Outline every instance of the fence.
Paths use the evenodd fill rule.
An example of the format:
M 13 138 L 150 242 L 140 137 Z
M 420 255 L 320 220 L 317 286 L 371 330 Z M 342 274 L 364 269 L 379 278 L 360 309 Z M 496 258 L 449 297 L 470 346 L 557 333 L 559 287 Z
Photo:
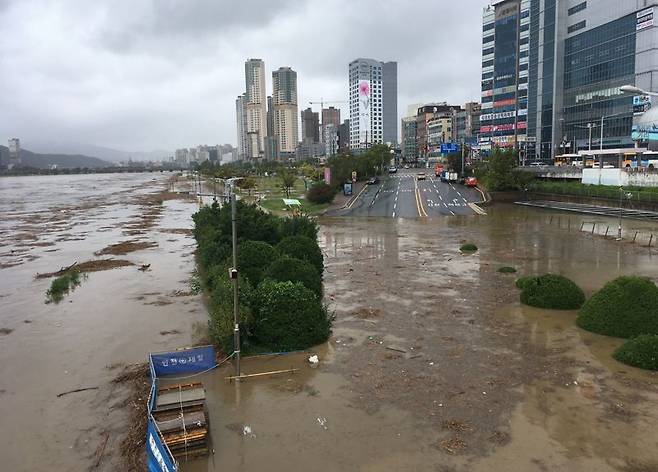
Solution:
M 617 239 L 619 235 L 619 230 L 617 225 L 593 221 L 584 221 L 569 217 L 551 215 L 548 219 L 548 224 L 555 225 L 559 228 L 571 231 L 579 231 L 586 234 L 608 238 Z M 622 226 L 621 239 L 626 242 L 650 248 L 658 246 L 658 232 L 654 233 L 632 229 L 624 229 Z
M 149 353 L 149 365 L 151 377 L 151 385 L 149 399 L 147 405 L 147 414 L 148 420 L 146 444 L 147 462 L 149 472 L 177 472 L 179 466 L 170 450 L 163 440 L 162 435 L 153 416 L 153 412 L 157 406 L 158 382 L 160 377 L 167 378 L 166 376 L 196 374 L 204 372 L 217 367 L 214 346 L 203 346 L 190 348 L 169 352 Z
M 568 196 L 577 196 L 606 199 L 618 202 L 620 197 L 620 189 L 616 187 L 575 184 L 566 184 L 555 182 L 538 182 L 533 184 L 529 187 L 529 191 L 536 193 L 549 193 Z M 654 191 L 631 189 L 623 188 L 623 193 L 622 197 L 625 202 L 625 206 L 632 208 L 632 202 L 654 203 L 658 203 L 658 192 Z

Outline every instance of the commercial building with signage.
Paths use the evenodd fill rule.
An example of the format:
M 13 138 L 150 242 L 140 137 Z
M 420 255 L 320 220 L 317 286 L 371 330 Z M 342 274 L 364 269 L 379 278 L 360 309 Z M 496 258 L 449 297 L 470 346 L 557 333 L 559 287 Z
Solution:
M 603 149 L 634 147 L 631 132 L 642 113 L 652 106 L 648 97 L 634 97 L 622 94 L 618 87 L 629 84 L 650 91 L 658 90 L 658 30 L 654 25 L 654 10 L 658 11 L 658 1 L 650 0 L 627 1 L 613 0 L 505 0 L 495 2 L 483 11 L 482 106 L 480 145 L 514 146 L 526 153 L 529 159 L 548 160 L 558 154 L 602 146 L 600 137 L 603 130 Z

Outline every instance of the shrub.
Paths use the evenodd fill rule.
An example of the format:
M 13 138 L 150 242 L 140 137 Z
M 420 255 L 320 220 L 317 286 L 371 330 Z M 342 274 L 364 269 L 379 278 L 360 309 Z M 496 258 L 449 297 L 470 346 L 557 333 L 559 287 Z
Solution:
M 320 299 L 322 296 L 322 278 L 315 268 L 309 262 L 287 256 L 283 256 L 272 263 L 265 272 L 265 278 L 277 281 L 286 281 L 299 282 L 312 291 Z
M 571 280 L 563 276 L 555 274 L 546 274 L 538 277 L 526 278 L 521 283 L 522 291 L 520 297 L 522 303 L 530 306 L 549 309 L 568 310 L 580 308 L 585 301 L 585 296 L 582 290 Z
M 305 349 L 323 342 L 330 336 L 330 321 L 326 309 L 314 294 L 300 283 L 286 282 L 278 282 L 266 280 L 257 289 L 254 297 L 253 310 L 253 336 L 257 343 L 274 351 L 287 351 Z
M 217 266 L 213 269 L 212 286 L 210 286 L 209 313 L 210 318 L 209 325 L 210 339 L 226 354 L 233 352 L 234 319 L 233 308 L 233 289 L 232 282 L 228 275 L 228 266 Z M 238 279 L 239 287 L 238 298 L 239 302 L 240 330 L 243 343 L 247 339 L 251 324 L 251 312 L 250 305 L 253 291 L 251 285 L 247 279 L 240 275 Z
M 632 366 L 650 370 L 658 370 L 658 335 L 652 334 L 645 334 L 629 339 L 613 353 L 613 357 L 617 360 L 621 362 Z
M 63 297 L 80 284 L 80 272 L 75 270 L 71 270 L 66 272 L 52 281 L 50 288 L 46 291 L 47 302 L 53 302 L 57 303 L 63 299 Z
M 632 276 L 622 276 L 606 284 L 587 301 L 580 311 L 576 321 L 578 326 L 586 330 L 605 335 L 626 338 L 644 334 L 658 334 L 658 288 L 649 278 Z
M 323 182 L 320 182 L 313 185 L 308 191 L 306 196 L 307 200 L 313 203 L 319 204 L 330 203 L 332 202 L 336 193 L 336 189 L 330 186 Z
M 503 266 L 498 269 L 498 272 L 503 273 L 509 274 L 510 273 L 516 273 L 517 271 L 514 267 L 508 266 Z
M 319 228 L 315 220 L 307 216 L 291 216 L 293 217 L 281 218 L 280 233 L 282 238 L 289 236 L 306 236 L 314 240 L 317 239 Z
M 317 241 L 305 236 L 290 236 L 283 239 L 277 246 L 277 248 L 282 255 L 288 255 L 295 258 L 306 260 L 313 265 L 320 274 L 322 274 L 324 268 L 323 263 L 323 255 Z
M 520 289 L 524 289 L 526 285 L 527 285 L 533 282 L 533 280 L 537 277 L 531 276 L 525 276 L 517 279 L 515 283 L 516 287 Z
M 278 252 L 274 247 L 267 243 L 260 241 L 252 241 L 248 240 L 240 243 L 238 249 L 238 268 L 249 281 L 255 286 L 259 284 L 263 278 L 264 271 L 278 256 Z
M 469 243 L 468 243 L 460 246 L 460 251 L 463 252 L 474 252 L 478 250 L 478 248 L 475 244 Z

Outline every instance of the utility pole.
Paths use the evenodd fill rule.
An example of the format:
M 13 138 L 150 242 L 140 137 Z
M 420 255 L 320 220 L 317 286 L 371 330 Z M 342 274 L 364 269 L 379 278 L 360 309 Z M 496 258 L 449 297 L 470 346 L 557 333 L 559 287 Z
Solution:
M 240 372 L 240 344 L 239 321 L 239 303 L 238 280 L 237 255 L 237 245 L 236 206 L 236 195 L 231 185 L 231 211 L 232 233 L 232 251 L 233 267 L 230 272 L 230 278 L 232 279 L 234 304 L 234 353 L 236 357 L 236 363 L 235 365 L 237 380 L 239 380 Z
M 592 139 L 592 137 L 593 123 L 591 123 L 591 122 L 587 124 L 587 126 L 589 133 L 589 137 L 588 150 L 591 151 Z
M 464 164 L 465 166 L 464 159 L 464 146 L 465 148 L 464 138 L 462 138 L 461 141 L 461 177 L 463 178 L 465 174 L 465 173 Z

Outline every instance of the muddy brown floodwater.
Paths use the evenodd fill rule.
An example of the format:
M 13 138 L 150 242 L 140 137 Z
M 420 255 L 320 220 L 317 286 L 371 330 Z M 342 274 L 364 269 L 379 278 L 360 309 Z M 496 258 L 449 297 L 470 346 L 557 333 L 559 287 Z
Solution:
M 234 372 L 229 364 L 199 377 L 206 387 L 214 454 L 204 460 L 180 463 L 182 471 L 427 471 L 658 471 L 658 376 L 614 362 L 610 354 L 622 341 L 585 332 L 574 326 L 576 313 L 533 309 L 519 305 L 513 276 L 497 273 L 499 266 L 514 265 L 521 275 L 557 272 L 574 279 L 589 294 L 619 274 L 641 274 L 658 279 L 656 251 L 600 238 L 577 230 L 590 217 L 561 214 L 560 226 L 544 211 L 498 204 L 488 209 L 488 216 L 448 217 L 421 220 L 321 218 L 320 240 L 325 254 L 325 300 L 336 319 L 330 341 L 306 353 L 244 359 L 243 371 L 249 373 L 296 368 L 298 373 L 231 383 L 225 378 Z M 128 415 L 141 409 L 129 404 L 128 388 L 111 382 L 124 365 L 144 361 L 148 351 L 170 349 L 199 342 L 207 315 L 200 296 L 189 293 L 188 279 L 194 267 L 190 217 L 197 204 L 181 198 L 163 176 L 139 175 L 0 179 L 0 245 L 0 416 L 0 457 L 6 470 L 92 470 L 124 470 L 118 448 L 131 424 Z M 37 273 L 53 272 L 73 262 L 115 258 L 133 263 L 91 273 L 59 305 L 42 303 L 50 279 L 34 278 Z M 480 250 L 469 257 L 458 253 L 461 242 L 474 242 Z M 83 387 L 99 388 L 58 397 L 58 393 Z M 309 352 L 320 356 L 317 368 L 307 364 Z M 626 222 L 629 226 L 647 230 L 646 223 Z
M 658 389 L 656 375 L 616 363 L 609 355 L 621 341 L 580 331 L 573 322 L 577 313 L 530 309 L 519 305 L 513 276 L 497 273 L 499 266 L 514 265 L 521 274 L 560 272 L 576 280 L 589 293 L 620 274 L 658 275 L 655 256 L 646 249 L 592 237 L 579 231 L 581 217 L 571 215 L 570 229 L 549 224 L 549 213 L 503 205 L 490 208 L 488 216 L 442 218 L 430 220 L 358 219 L 321 219 L 321 241 L 326 257 L 325 298 L 336 317 L 330 342 L 311 351 L 320 355 L 319 367 L 310 367 L 304 354 L 246 360 L 242 370 L 251 373 L 299 367 L 300 373 L 230 384 L 225 378 L 233 373 L 229 365 L 202 377 L 208 391 L 211 431 L 215 452 L 210 459 L 181 464 L 185 472 L 230 470 L 407 471 L 551 471 L 658 471 L 655 425 L 658 420 Z M 476 243 L 481 250 L 470 256 L 459 255 L 458 246 L 465 241 Z
M 197 343 L 207 319 L 201 296 L 189 294 L 189 280 L 194 267 L 195 244 L 191 234 L 191 215 L 199 206 L 180 191 L 191 188 L 184 179 L 170 184 L 171 174 L 96 175 L 0 178 L 0 328 L 10 332 L 0 331 L 0 469 L 15 471 L 125 470 L 121 464 L 119 445 L 129 426 L 129 409 L 124 408 L 131 392 L 124 385 L 111 382 L 128 364 L 146 361 L 147 352 Z M 76 262 L 87 275 L 80 285 L 58 304 L 44 304 L 51 277 L 35 278 L 37 274 L 55 272 Z M 56 395 L 80 388 L 95 388 L 60 396 Z M 137 270 L 149 264 L 148 270 Z

